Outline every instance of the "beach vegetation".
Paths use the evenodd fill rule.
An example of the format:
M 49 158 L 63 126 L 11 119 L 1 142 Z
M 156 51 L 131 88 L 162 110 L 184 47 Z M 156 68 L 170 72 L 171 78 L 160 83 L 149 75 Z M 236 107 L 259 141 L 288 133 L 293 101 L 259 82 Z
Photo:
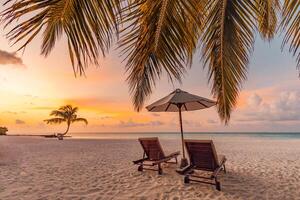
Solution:
M 6 127 L 0 127 L 0 135 L 6 135 L 7 131 L 8 133 L 8 128 Z

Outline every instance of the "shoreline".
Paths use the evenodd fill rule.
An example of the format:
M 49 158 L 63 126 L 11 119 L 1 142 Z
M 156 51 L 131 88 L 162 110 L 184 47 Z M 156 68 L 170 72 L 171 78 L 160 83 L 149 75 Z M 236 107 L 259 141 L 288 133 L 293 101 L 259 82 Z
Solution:
M 5 135 L 0 135 L 1 136 L 10 136 L 23 137 L 21 136 L 28 137 L 40 137 L 51 138 L 55 138 L 53 134 L 52 135 L 42 134 L 43 135 L 39 134 L 35 135 L 36 134 L 7 134 Z M 68 136 L 63 136 L 66 137 L 73 137 L 70 135 L 66 135 Z
M 180 140 L 180 134 L 175 132 L 167 134 L 163 133 L 145 133 L 136 133 L 132 134 L 130 133 L 126 134 L 122 133 L 95 133 L 97 134 L 83 133 L 81 134 L 71 133 L 63 137 L 66 139 L 87 140 L 85 139 L 94 140 L 136 140 L 141 137 L 157 137 L 161 140 Z M 243 139 L 249 138 L 265 140 L 286 140 L 291 141 L 296 140 L 300 141 L 300 134 L 291 134 L 283 133 L 271 134 L 273 133 L 265 134 L 258 134 L 260 133 L 252 134 L 207 134 L 195 134 L 185 133 L 184 136 L 185 139 L 209 139 L 214 140 L 220 138 L 224 139 L 227 138 L 245 138 Z M 57 139 L 57 136 L 52 135 L 40 134 L 9 134 L 5 135 L 0 135 L 0 136 L 17 137 L 27 137 L 42 138 Z

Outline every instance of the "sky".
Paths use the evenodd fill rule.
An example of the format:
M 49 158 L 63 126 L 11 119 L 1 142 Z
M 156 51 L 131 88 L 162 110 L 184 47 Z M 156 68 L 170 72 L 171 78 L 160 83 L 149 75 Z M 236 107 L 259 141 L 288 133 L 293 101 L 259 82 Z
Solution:
M 66 125 L 46 125 L 43 120 L 49 118 L 50 111 L 66 104 L 71 104 L 79 107 L 79 116 L 87 118 L 89 122 L 87 126 L 83 124 L 73 124 L 70 132 L 166 132 L 179 130 L 178 113 L 148 113 L 145 108 L 140 112 L 135 112 L 132 105 L 131 98 L 126 80 L 125 63 L 117 50 L 113 48 L 105 58 L 99 57 L 100 67 L 90 66 L 86 71 L 86 77 L 75 77 L 69 59 L 66 42 L 63 38 L 58 42 L 50 55 L 46 58 L 40 55 L 40 38 L 35 39 L 23 52 L 15 52 L 18 46 L 12 46 L 4 35 L 7 31 L 0 26 L 0 126 L 8 127 L 9 133 L 26 134 L 43 134 L 64 131 Z M 281 51 L 281 39 L 279 35 L 271 42 L 262 41 L 257 34 L 254 52 L 249 63 L 248 79 L 244 84 L 240 94 L 237 106 L 233 112 L 230 122 L 227 126 L 221 123 L 215 107 L 204 110 L 188 112 L 183 112 L 183 123 L 185 131 L 202 132 L 295 132 L 300 131 L 300 94 L 299 79 L 295 59 L 286 51 Z M 182 84 L 177 83 L 171 84 L 166 77 L 162 77 L 150 98 L 146 102 L 145 106 L 167 95 L 175 89 L 180 88 L 194 94 L 208 98 L 213 99 L 210 92 L 210 87 L 207 81 L 207 72 L 200 61 L 200 54 L 196 53 L 192 67 L 185 75 Z

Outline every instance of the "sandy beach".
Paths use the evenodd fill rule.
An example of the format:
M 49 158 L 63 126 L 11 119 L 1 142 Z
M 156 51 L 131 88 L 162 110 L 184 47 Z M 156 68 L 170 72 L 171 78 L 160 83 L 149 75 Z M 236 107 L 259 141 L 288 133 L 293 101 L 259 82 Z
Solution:
M 63 141 L 36 137 L 0 137 L 0 199 L 6 200 L 63 199 L 101 199 L 105 200 L 114 199 L 124 200 L 129 199 L 139 199 L 143 200 L 166 199 L 176 200 L 183 199 L 189 200 L 196 199 L 267 199 L 289 200 L 300 199 L 300 139 L 269 139 L 250 137 L 227 137 L 213 138 L 218 152 L 227 155 L 227 174 L 221 173 L 220 179 L 222 184 L 222 192 L 217 191 L 213 186 L 194 183 L 187 185 L 183 184 L 183 177 L 175 173 L 176 165 L 164 165 L 164 174 L 160 176 L 154 171 L 138 172 L 137 167 L 133 165 L 131 161 L 140 158 L 143 151 L 136 140 L 100 139 L 67 139 Z M 161 140 L 162 145 L 167 152 L 175 151 L 180 149 L 179 140 Z

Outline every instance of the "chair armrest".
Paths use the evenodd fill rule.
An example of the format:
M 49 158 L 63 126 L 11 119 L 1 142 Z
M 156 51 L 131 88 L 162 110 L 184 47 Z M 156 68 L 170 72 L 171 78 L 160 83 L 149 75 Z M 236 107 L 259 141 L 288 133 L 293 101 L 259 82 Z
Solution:
M 176 169 L 176 172 L 182 175 L 186 174 L 190 172 L 191 169 L 192 171 L 193 166 L 191 165 L 189 165 L 183 168 L 180 168 Z
M 166 162 L 172 159 L 172 157 L 168 157 L 170 156 L 164 158 L 153 162 L 153 166 L 154 165 L 161 163 Z
M 147 160 L 149 159 L 147 158 L 142 158 L 144 159 L 135 160 L 137 161 L 131 161 L 135 164 L 139 164 L 142 163 Z
M 215 170 L 211 176 L 213 178 L 217 177 L 218 173 L 221 171 L 222 167 L 222 165 L 220 166 Z
M 173 158 L 178 157 L 176 156 L 180 155 L 180 154 L 179 150 L 178 152 L 175 152 L 161 159 L 154 162 L 153 161 L 153 165 L 155 165 L 161 163 L 166 162 L 172 159 Z
M 178 151 L 173 153 L 172 153 L 165 157 L 176 157 L 180 155 L 180 151 Z
M 219 166 L 220 166 L 224 165 L 227 159 L 226 159 L 225 155 L 218 155 L 218 158 L 221 158 L 217 160 L 219 161 L 217 161 Z

